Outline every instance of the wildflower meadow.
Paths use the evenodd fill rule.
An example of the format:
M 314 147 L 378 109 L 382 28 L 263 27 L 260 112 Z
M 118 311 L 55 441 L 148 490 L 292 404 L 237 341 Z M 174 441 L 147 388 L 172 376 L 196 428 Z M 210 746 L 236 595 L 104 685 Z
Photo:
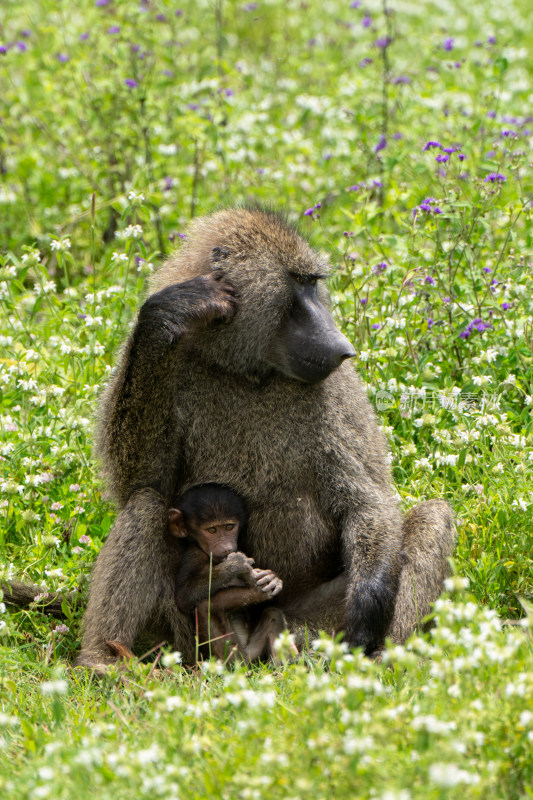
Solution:
M 4 0 L 0 25 L 0 577 L 25 579 L 79 598 L 61 620 L 41 614 L 39 596 L 28 610 L 16 611 L 0 598 L 0 792 L 4 798 L 138 798 L 250 800 L 353 798 L 364 800 L 524 799 L 533 797 L 533 382 L 533 150 L 533 38 L 529 0 L 472 2 L 415 0 L 238 0 Z M 107 498 L 91 448 L 97 401 L 152 273 L 185 236 L 189 219 L 223 206 L 258 203 L 283 210 L 333 265 L 330 289 L 337 321 L 357 350 L 355 361 L 388 439 L 393 476 L 404 510 L 427 498 L 446 498 L 457 517 L 457 550 L 431 632 L 387 648 L 380 664 L 323 636 L 295 661 L 287 635 L 278 640 L 279 664 L 227 669 L 213 660 L 189 671 L 167 647 L 158 670 L 149 658 L 100 678 L 72 667 L 92 563 L 114 521 L 116 510 Z

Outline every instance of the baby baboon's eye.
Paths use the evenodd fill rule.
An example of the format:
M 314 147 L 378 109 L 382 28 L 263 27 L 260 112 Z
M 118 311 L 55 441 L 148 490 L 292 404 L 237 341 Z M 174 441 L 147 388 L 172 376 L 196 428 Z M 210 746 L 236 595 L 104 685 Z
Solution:
M 226 531 L 230 531 L 234 529 L 235 527 L 235 523 L 229 523 L 225 525 L 225 529 Z
M 217 529 L 216 526 L 209 526 L 211 527 L 207 528 L 207 531 L 212 534 L 216 533 Z

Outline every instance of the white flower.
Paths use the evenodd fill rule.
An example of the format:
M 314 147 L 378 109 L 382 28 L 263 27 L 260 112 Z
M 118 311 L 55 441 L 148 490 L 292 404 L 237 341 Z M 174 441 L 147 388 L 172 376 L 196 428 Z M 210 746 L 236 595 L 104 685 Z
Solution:
M 164 654 L 161 660 L 164 667 L 170 667 L 182 663 L 182 655 L 180 651 L 175 651 L 170 653 Z
M 56 293 L 56 285 L 54 281 L 49 281 L 44 283 L 44 285 L 36 284 L 34 287 L 34 293 L 38 296 L 42 294 L 46 295 Z
M 68 251 L 71 247 L 71 243 L 69 237 L 65 237 L 60 239 L 54 239 L 50 242 L 50 246 L 51 250 L 56 251 Z
M 128 199 L 131 203 L 135 205 L 143 202 L 145 198 L 143 193 L 138 193 L 137 195 L 134 191 L 130 191 L 128 194 Z
M 129 259 L 128 254 L 124 253 L 113 252 L 111 259 L 112 262 L 127 262 Z M 91 302 L 93 301 L 88 301 Z
M 42 780 L 51 781 L 54 777 L 54 771 L 51 767 L 47 766 L 43 766 L 38 769 L 39 776 Z
M 459 592 L 465 590 L 469 588 L 469 579 L 465 577 L 453 576 L 445 579 L 444 584 L 445 590 L 449 592 Z
M 117 231 L 115 234 L 116 238 L 125 240 L 132 239 L 138 239 L 142 237 L 143 231 L 141 225 L 129 225 L 122 231 Z
M 476 386 L 485 386 L 491 383 L 492 383 L 492 376 L 482 375 L 480 376 L 473 376 L 472 381 Z
M 58 679 L 53 681 L 46 681 L 41 684 L 41 690 L 42 694 L 47 696 L 60 695 L 66 695 L 68 688 L 68 684 L 66 680 L 62 679 Z
M 479 775 L 468 772 L 459 768 L 454 764 L 436 763 L 430 766 L 429 773 L 429 777 L 432 782 L 441 787 L 446 788 L 452 787 L 462 783 L 473 785 L 479 783 L 480 779 Z

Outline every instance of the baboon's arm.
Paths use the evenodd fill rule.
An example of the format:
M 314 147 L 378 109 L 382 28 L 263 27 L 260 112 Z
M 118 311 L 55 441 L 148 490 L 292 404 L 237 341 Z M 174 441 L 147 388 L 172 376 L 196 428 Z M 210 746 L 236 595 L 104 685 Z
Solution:
M 135 326 L 126 346 L 120 366 L 105 395 L 101 406 L 97 446 L 113 491 L 123 506 L 134 491 L 141 488 L 152 488 L 159 492 L 169 501 L 176 479 L 169 465 L 178 464 L 180 429 L 179 409 L 176 397 L 179 390 L 179 345 L 183 334 L 217 320 L 231 318 L 235 313 L 237 301 L 233 289 L 221 279 L 223 274 L 219 271 L 206 276 L 199 276 L 179 284 L 170 285 L 149 297 L 141 307 Z
M 193 549 L 191 553 L 186 553 L 181 563 L 177 578 L 176 600 L 179 609 L 185 613 L 190 613 L 211 595 L 218 593 L 222 590 L 230 589 L 262 591 L 257 584 L 257 578 L 252 567 L 252 560 L 240 552 L 232 553 L 218 565 L 213 566 L 210 577 L 209 568 L 200 572 L 194 569 L 194 562 L 195 554 Z M 263 593 L 263 600 L 268 599 L 268 595 Z

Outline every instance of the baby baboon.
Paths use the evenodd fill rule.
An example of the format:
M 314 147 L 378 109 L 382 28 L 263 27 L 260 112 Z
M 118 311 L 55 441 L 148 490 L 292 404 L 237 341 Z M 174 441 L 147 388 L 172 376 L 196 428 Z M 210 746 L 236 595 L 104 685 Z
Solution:
M 238 537 L 245 531 L 247 520 L 246 509 L 240 497 L 227 487 L 213 483 L 191 487 L 183 493 L 169 512 L 170 532 L 183 541 L 183 550 L 176 579 L 176 601 L 179 610 L 187 614 L 196 610 L 199 640 L 202 654 L 211 653 L 222 659 L 227 659 L 233 647 L 245 661 L 272 656 L 272 642 L 287 625 L 280 609 L 263 608 L 259 615 L 248 613 L 247 607 L 263 603 L 279 594 L 283 582 L 270 570 L 253 568 L 253 560 L 237 550 Z
M 179 486 L 214 481 L 231 486 L 245 499 L 250 517 L 240 548 L 259 563 L 266 564 L 283 580 L 283 591 L 274 599 L 301 643 L 304 630 L 344 631 L 346 640 L 370 653 L 381 647 L 386 635 L 403 642 L 439 594 L 454 540 L 451 512 L 445 502 L 433 501 L 416 508 L 403 523 L 390 477 L 385 443 L 361 383 L 348 360 L 356 351 L 334 325 L 323 280 L 328 271 L 324 261 L 280 215 L 256 209 L 231 209 L 194 221 L 183 246 L 156 275 L 150 295 L 141 307 L 120 362 L 100 405 L 98 450 L 110 488 L 122 509 L 95 564 L 78 663 L 87 665 L 112 660 L 103 640 L 118 641 L 131 648 L 138 636 L 154 628 L 165 634 L 188 662 L 194 662 L 194 632 L 190 617 L 179 610 L 174 598 L 174 583 L 179 561 L 168 531 L 167 510 Z

